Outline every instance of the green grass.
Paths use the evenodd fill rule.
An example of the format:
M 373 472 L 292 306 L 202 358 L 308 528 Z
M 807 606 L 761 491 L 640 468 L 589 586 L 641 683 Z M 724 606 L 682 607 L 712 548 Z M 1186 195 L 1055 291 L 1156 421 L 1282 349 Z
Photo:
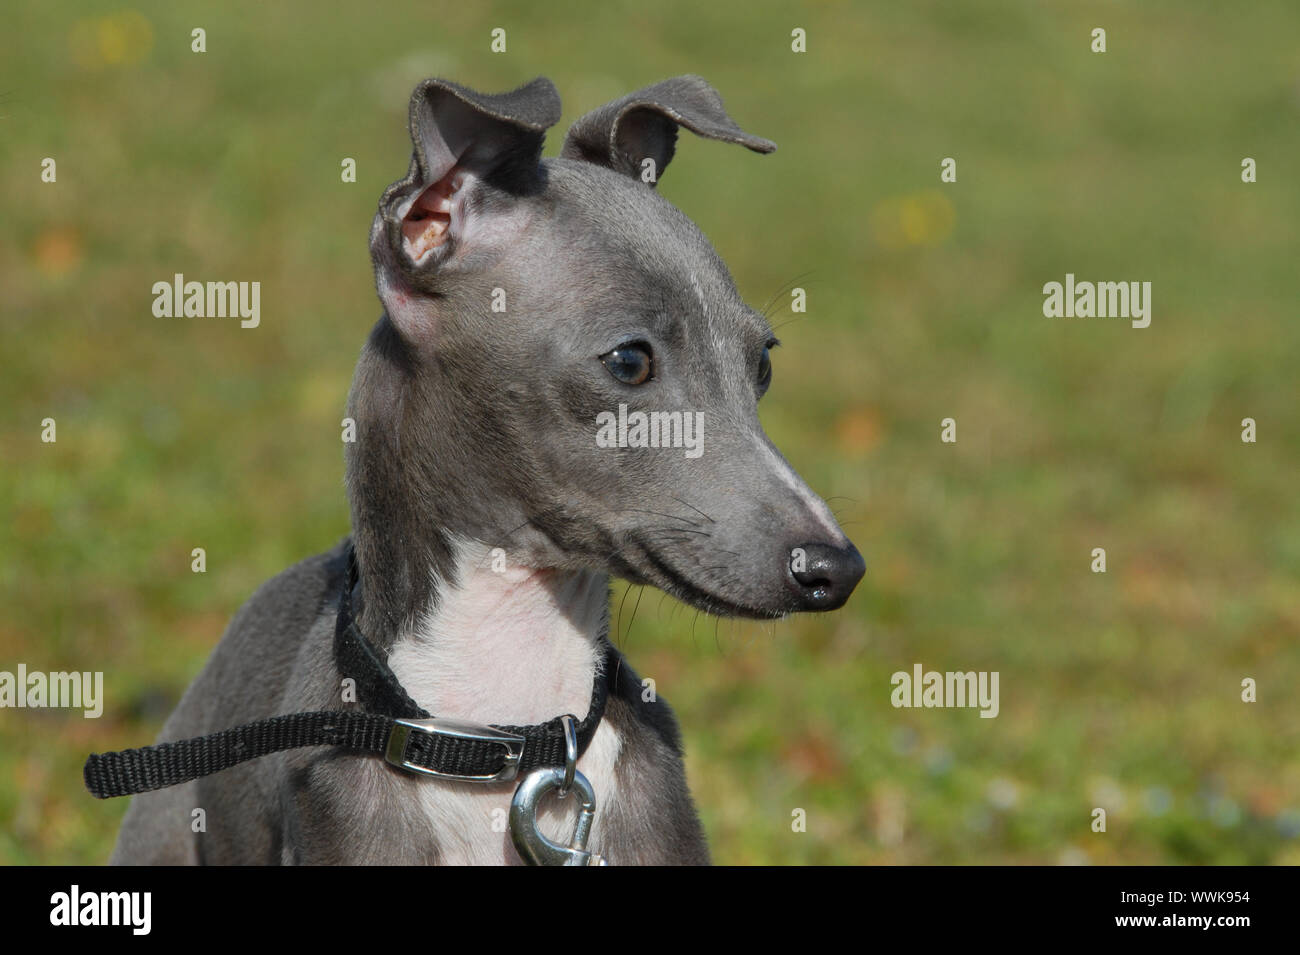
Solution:
M 677 710 L 686 735 L 689 776 L 718 860 L 735 863 L 1300 863 L 1300 580 L 1297 224 L 1300 220 L 1300 9 L 1290 3 L 1038 3 L 594 4 L 580 16 L 538 4 L 228 5 L 64 3 L 9 9 L 0 49 L 0 600 L 0 668 L 104 670 L 108 702 L 99 721 L 60 711 L 0 710 L 0 862 L 76 863 L 106 860 L 125 802 L 95 802 L 80 787 L 86 753 L 148 742 L 241 603 L 262 580 L 347 533 L 338 424 L 357 351 L 378 311 L 365 242 L 378 193 L 406 170 L 405 102 L 416 79 L 435 73 L 490 91 L 546 74 L 560 87 L 566 114 L 546 150 L 580 113 L 651 81 L 690 71 L 710 79 L 742 125 L 781 144 L 770 158 L 684 136 L 661 188 L 709 234 L 756 306 L 794 282 L 808 290 L 806 316 L 776 300 L 781 347 L 763 421 L 788 458 L 833 505 L 869 561 L 868 576 L 845 611 L 768 626 L 703 618 L 652 592 L 628 597 L 617 638 Z M 150 286 L 174 274 L 262 281 L 262 327 L 152 317 Z M 919 661 L 929 669 L 998 670 L 1002 713 L 892 708 L 890 675 Z M 1078 278 L 1153 282 L 1153 324 L 1042 317 L 1042 283 Z M 808 30 L 808 54 L 788 52 L 792 27 Z M 1092 27 L 1108 29 L 1108 53 L 1088 52 Z M 940 419 L 958 419 L 957 445 L 939 442 Z M 1107 548 L 1108 573 L 1089 572 L 1091 548 Z M 43 157 L 58 159 L 58 184 L 38 180 Z M 507 29 L 508 53 L 489 53 L 489 31 Z M 940 184 L 939 161 L 957 158 L 958 182 Z M 1089 830 L 1093 806 L 1109 808 L 1108 832 Z M 189 572 L 193 546 L 207 548 L 208 573 Z M 339 182 L 342 157 L 357 159 L 358 183 Z M 207 54 L 189 52 L 192 27 L 207 29 Z M 1240 182 L 1242 157 L 1258 160 L 1259 182 Z M 1258 680 L 1259 702 L 1240 702 L 1242 678 Z M 1238 438 L 1245 416 L 1258 420 L 1258 444 Z M 39 441 L 44 417 L 57 419 L 58 443 Z M 791 832 L 793 809 L 807 811 L 807 832 Z

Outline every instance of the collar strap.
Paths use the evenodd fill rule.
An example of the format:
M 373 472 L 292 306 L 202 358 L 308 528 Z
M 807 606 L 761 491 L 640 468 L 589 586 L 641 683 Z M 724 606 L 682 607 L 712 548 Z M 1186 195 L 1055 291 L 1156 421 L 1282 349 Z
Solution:
M 532 726 L 486 725 L 432 717 L 409 697 L 382 655 L 361 634 L 352 612 L 354 587 L 359 592 L 355 554 L 350 541 L 347 548 L 348 572 L 341 588 L 334 640 L 335 661 L 341 675 L 355 679 L 360 703 L 376 712 L 320 711 L 278 716 L 201 737 L 116 752 L 90 755 L 83 770 L 86 787 L 97 798 L 124 796 L 181 784 L 272 753 L 310 746 L 334 746 L 384 758 L 389 763 L 410 772 L 456 780 L 504 782 L 537 768 L 566 766 L 565 716 Z M 616 650 L 607 642 L 605 659 L 595 675 L 589 712 L 575 727 L 579 757 L 593 739 L 606 707 L 611 670 L 619 664 Z

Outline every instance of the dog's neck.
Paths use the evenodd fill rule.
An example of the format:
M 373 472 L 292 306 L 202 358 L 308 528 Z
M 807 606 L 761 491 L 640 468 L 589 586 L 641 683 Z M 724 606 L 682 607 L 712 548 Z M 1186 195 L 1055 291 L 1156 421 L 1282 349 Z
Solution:
M 461 541 L 452 545 L 453 571 L 435 577 L 428 611 L 399 635 L 389 654 L 389 664 L 411 698 L 434 715 L 491 723 L 530 724 L 568 713 L 581 719 L 586 713 L 608 623 L 608 577 L 597 572 L 542 570 L 503 566 L 486 545 Z
M 608 621 L 608 578 L 604 573 L 534 569 L 504 559 L 488 545 L 452 532 L 449 517 L 466 520 L 467 501 L 447 503 L 459 488 L 451 476 L 441 471 L 449 457 L 435 436 L 449 433 L 459 412 L 424 389 L 435 375 L 383 318 L 377 323 L 358 365 L 348 409 L 356 424 L 356 442 L 347 446 L 348 486 L 362 594 L 357 624 L 370 642 L 384 654 L 409 695 L 433 715 L 496 723 L 538 723 L 566 713 L 582 718 L 587 712 Z

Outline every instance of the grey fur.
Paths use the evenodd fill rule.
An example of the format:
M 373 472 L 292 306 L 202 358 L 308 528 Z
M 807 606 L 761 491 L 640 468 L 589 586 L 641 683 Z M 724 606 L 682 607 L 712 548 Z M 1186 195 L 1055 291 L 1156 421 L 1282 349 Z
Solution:
M 373 643 L 389 652 L 436 612 L 461 575 L 456 540 L 502 547 L 516 566 L 607 573 L 661 588 L 706 611 L 763 618 L 840 605 L 861 575 L 861 560 L 821 502 L 790 470 L 758 425 L 756 369 L 772 329 L 741 299 L 723 262 L 693 223 L 639 178 L 642 157 L 655 159 L 657 177 L 671 158 L 678 123 L 701 135 L 768 152 L 776 146 L 737 128 L 713 89 L 696 77 L 679 77 L 609 104 L 575 123 L 560 159 L 539 160 L 543 133 L 560 115 L 554 87 L 540 79 L 512 93 L 488 97 L 442 80 L 425 81 L 411 99 L 411 170 L 383 194 L 371 233 L 371 252 L 384 311 L 363 348 L 348 401 L 358 440 L 346 446 L 347 486 L 365 601 L 359 624 Z M 442 840 L 415 806 L 421 786 L 472 787 L 409 776 L 376 759 L 316 748 L 269 756 L 181 787 L 135 797 L 112 859 L 118 863 L 431 863 L 443 861 Z M 218 648 L 164 727 L 159 741 L 210 733 L 269 715 L 340 707 L 331 639 L 344 566 L 342 545 L 293 567 L 264 585 L 237 614 Z M 665 701 L 643 702 L 641 682 L 624 660 L 614 675 L 605 719 L 618 736 L 617 799 L 597 820 L 590 847 L 617 863 L 707 863 L 708 849 L 686 785 L 677 725 Z M 596 447 L 594 420 L 621 403 L 634 410 L 702 410 L 708 425 L 704 455 Z M 418 262 L 402 238 L 414 202 L 455 172 L 466 174 L 446 240 Z M 599 357 L 630 339 L 654 344 L 655 379 L 635 389 L 610 377 Z M 803 545 L 816 552 L 823 594 L 814 599 L 807 577 L 792 574 L 790 554 Z M 191 809 L 207 812 L 207 832 L 191 832 Z M 605 645 L 608 606 L 590 640 Z M 492 312 L 494 289 L 504 290 L 508 312 Z

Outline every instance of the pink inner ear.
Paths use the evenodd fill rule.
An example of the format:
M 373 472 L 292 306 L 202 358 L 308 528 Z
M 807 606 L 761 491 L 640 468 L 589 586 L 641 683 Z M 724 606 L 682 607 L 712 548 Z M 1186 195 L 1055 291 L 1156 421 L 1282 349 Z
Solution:
M 452 215 L 452 197 L 463 186 L 464 174 L 454 169 L 450 173 L 423 191 L 415 200 L 403 220 L 402 227 L 406 252 L 417 265 L 434 249 L 444 244 L 448 236 Z

